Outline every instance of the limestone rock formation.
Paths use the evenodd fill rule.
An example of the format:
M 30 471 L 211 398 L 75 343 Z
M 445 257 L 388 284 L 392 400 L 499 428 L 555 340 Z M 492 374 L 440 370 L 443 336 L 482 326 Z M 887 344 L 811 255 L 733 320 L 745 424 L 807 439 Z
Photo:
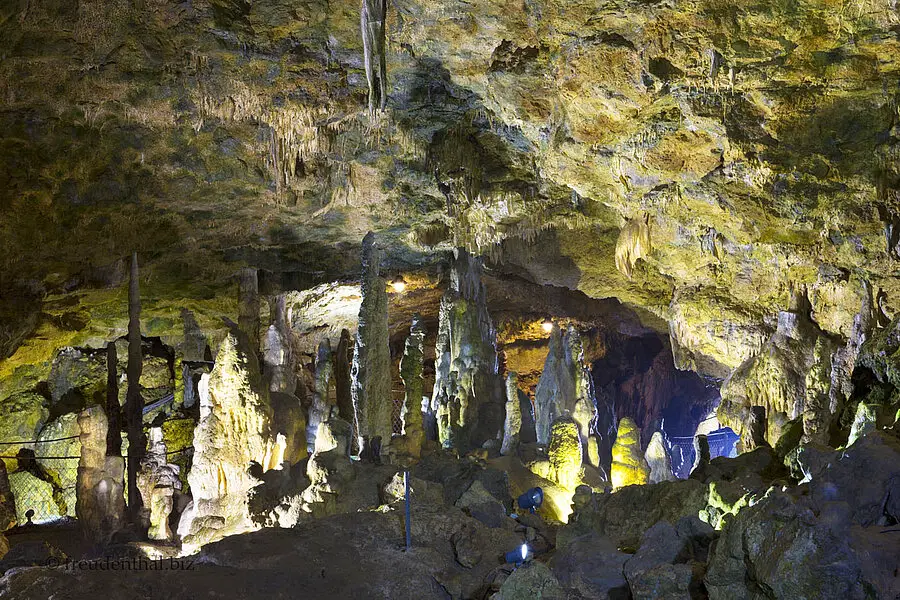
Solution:
M 253 462 L 259 465 L 263 472 L 281 466 L 284 453 L 284 441 L 277 441 L 273 428 L 273 412 L 267 391 L 262 384 L 257 358 L 246 336 L 235 327 L 221 343 L 209 381 L 208 397 L 201 400 L 199 421 L 194 432 L 194 460 L 188 478 L 193 499 L 192 506 L 183 513 L 178 530 L 186 547 L 194 548 L 229 535 L 255 529 L 247 508 L 248 493 L 259 481 L 248 472 Z
M 765 441 L 773 447 L 778 441 L 787 423 L 803 416 L 807 438 L 819 439 L 827 433 L 839 407 L 831 407 L 830 400 L 832 355 L 837 348 L 810 317 L 811 308 L 805 290 L 794 290 L 790 309 L 778 312 L 778 327 L 761 352 L 736 369 L 722 387 L 722 402 L 718 411 L 719 422 L 742 437 L 742 444 L 748 449 L 755 447 L 750 438 L 751 407 L 762 407 L 766 422 L 754 425 L 765 432 Z
M 504 414 L 504 398 L 502 381 L 498 373 L 495 330 L 487 309 L 486 292 L 481 278 L 483 266 L 482 261 L 461 249 L 456 249 L 451 270 L 450 287 L 441 299 L 438 336 L 436 346 L 436 370 L 432 407 L 437 416 L 439 439 L 445 448 L 455 448 L 462 452 L 481 446 L 486 440 L 500 438 Z
M 662 432 L 658 431 L 653 434 L 645 452 L 644 457 L 650 469 L 648 483 L 657 483 L 661 481 L 671 481 L 675 479 L 671 458 L 664 438 Z
M 124 493 L 125 485 L 125 462 L 122 456 L 107 456 L 107 432 L 108 426 L 106 416 L 102 408 L 97 405 L 81 412 L 78 417 L 78 425 L 80 429 L 81 452 L 78 469 L 77 482 L 77 501 L 75 510 L 84 535 L 93 542 L 100 545 L 107 543 L 113 535 L 124 526 L 126 517 Z
M 151 427 L 148 437 L 148 449 L 142 464 L 138 479 L 138 486 L 143 499 L 143 505 L 149 510 L 149 524 L 148 537 L 152 540 L 170 540 L 174 536 L 169 524 L 169 518 L 172 513 L 175 493 L 181 490 L 180 467 L 167 461 L 167 446 L 163 438 L 162 427 Z
M 263 340 L 263 350 L 262 354 L 269 391 L 276 392 L 294 393 L 297 384 L 294 369 L 294 356 L 291 340 L 290 324 L 288 320 L 285 297 L 283 294 L 277 296 L 272 304 L 273 321 L 266 331 Z
M 743 509 L 726 525 L 711 557 L 705 583 L 712 600 L 757 598 L 762 594 L 775 598 L 839 598 L 890 597 L 897 593 L 895 568 L 900 543 L 891 537 L 885 524 L 897 521 L 900 504 L 893 501 L 900 462 L 900 442 L 895 433 L 877 431 L 863 437 L 839 459 L 837 453 L 810 481 L 808 494 L 772 490 L 756 503 Z
M 356 340 L 351 373 L 352 383 L 351 390 L 361 454 L 373 459 L 373 449 L 376 438 L 380 438 L 381 448 L 389 445 L 392 433 L 392 402 L 390 382 L 390 359 L 386 281 L 380 274 L 381 249 L 377 245 L 374 233 L 369 232 L 362 241 L 362 304 L 360 308 Z
M 506 379 L 506 402 L 505 409 L 506 411 L 503 432 L 503 439 L 500 452 L 504 455 L 511 455 L 515 454 L 518 446 L 522 421 L 522 413 L 518 385 L 518 375 L 514 372 L 508 372 Z
M 640 431 L 632 419 L 625 417 L 619 421 L 616 439 L 612 449 L 613 461 L 610 476 L 611 483 L 616 489 L 631 485 L 638 485 L 647 483 L 650 475 L 650 467 L 647 463 L 641 450 Z
M 559 416 L 570 416 L 577 422 L 584 458 L 589 458 L 588 445 L 591 424 L 596 415 L 596 410 L 593 387 L 590 371 L 585 363 L 583 347 L 579 333 L 573 326 L 569 326 L 563 336 L 555 325 L 550 335 L 550 347 L 541 377 L 535 392 L 535 422 L 538 444 L 548 444 L 551 424 Z
M 0 532 L 5 531 L 17 523 L 17 517 L 15 499 L 11 489 L 8 473 L 4 462 L 0 460 Z
M 248 337 L 253 351 L 257 353 L 259 349 L 260 327 L 260 306 L 258 272 L 256 268 L 243 268 L 238 275 L 239 287 L 238 294 L 239 316 L 238 325 L 241 331 Z
M 349 422 L 354 422 L 354 413 L 351 389 L 351 369 L 353 346 L 349 330 L 342 329 L 337 347 L 335 351 L 334 366 L 335 394 L 340 417 Z
M 312 394 L 312 401 L 310 405 L 306 433 L 308 449 L 310 453 L 314 452 L 316 435 L 319 425 L 331 415 L 331 407 L 329 395 L 329 388 L 333 372 L 332 353 L 330 343 L 327 338 L 320 342 L 317 352 L 314 366 L 315 372 Z
M 583 597 L 590 598 L 612 598 L 625 596 L 628 592 L 628 583 L 622 568 L 631 556 L 619 551 L 615 544 L 610 540 L 602 537 L 595 532 L 589 532 L 567 542 L 554 556 L 550 564 L 552 571 L 562 585 L 567 589 L 573 589 Z
M 423 422 L 423 394 L 424 388 L 423 367 L 425 329 L 420 317 L 417 313 L 413 318 L 409 335 L 405 343 L 404 353 L 400 363 L 400 374 L 404 387 L 404 399 L 401 411 L 401 418 L 403 425 L 403 433 L 400 439 L 395 440 L 395 444 L 403 446 L 396 451 L 416 460 L 420 457 L 425 437 Z

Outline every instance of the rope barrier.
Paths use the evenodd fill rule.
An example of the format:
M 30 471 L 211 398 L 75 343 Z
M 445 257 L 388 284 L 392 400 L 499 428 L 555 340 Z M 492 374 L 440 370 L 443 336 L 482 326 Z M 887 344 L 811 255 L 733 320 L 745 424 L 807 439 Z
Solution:
M 30 456 L 26 457 L 1 455 L 0 459 L 8 459 L 28 461 L 29 460 L 80 460 L 81 456 Z M 168 451 L 165 454 L 166 456 L 180 453 L 185 451 L 194 449 L 193 445 L 178 450 Z M 128 458 L 126 456 L 122 458 Z
M 4 442 L 0 442 L 0 445 L 23 445 L 27 444 L 48 443 L 52 442 L 69 440 L 78 438 L 81 436 L 76 435 L 72 436 L 51 439 L 43 440 L 21 441 Z

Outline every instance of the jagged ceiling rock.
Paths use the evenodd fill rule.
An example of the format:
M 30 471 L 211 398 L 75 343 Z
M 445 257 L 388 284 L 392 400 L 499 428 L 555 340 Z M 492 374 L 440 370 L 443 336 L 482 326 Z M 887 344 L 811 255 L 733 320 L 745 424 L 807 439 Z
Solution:
M 816 319 L 825 332 L 846 335 L 856 309 L 857 276 L 886 291 L 886 306 L 895 308 L 900 290 L 886 246 L 883 224 L 896 221 L 898 135 L 896 101 L 900 51 L 894 10 L 886 3 L 866 3 L 845 11 L 819 0 L 799 5 L 706 1 L 586 3 L 539 0 L 512 5 L 498 0 L 399 0 L 389 9 L 387 33 L 388 111 L 368 115 L 357 1 L 252 3 L 224 0 L 186 4 L 105 0 L 75 4 L 17 1 L 0 8 L 4 54 L 0 64 L 0 288 L 1 356 L 24 352 L 0 367 L 3 378 L 16 366 L 41 363 L 58 347 L 109 338 L 123 323 L 116 285 L 122 280 L 121 257 L 136 249 L 143 257 L 145 311 L 164 332 L 181 326 L 170 320 L 185 304 L 205 303 L 212 319 L 230 313 L 232 275 L 245 265 L 262 268 L 265 292 L 303 289 L 357 274 L 356 248 L 365 230 L 379 231 L 391 265 L 425 267 L 453 244 L 487 254 L 505 271 L 602 298 L 616 297 L 672 324 L 682 364 L 721 378 L 759 348 L 772 330 L 765 318 L 786 306 L 790 284 L 808 285 Z M 621 227 L 639 217 L 649 222 L 652 249 L 626 278 L 613 259 Z

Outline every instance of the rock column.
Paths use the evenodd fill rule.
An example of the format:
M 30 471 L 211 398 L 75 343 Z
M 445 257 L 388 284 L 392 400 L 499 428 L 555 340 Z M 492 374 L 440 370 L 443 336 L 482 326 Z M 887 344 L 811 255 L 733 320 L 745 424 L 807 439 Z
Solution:
M 80 431 L 81 451 L 77 475 L 76 494 L 76 514 L 85 536 L 97 545 L 105 545 L 113 534 L 122 529 L 125 523 L 124 479 L 125 473 L 125 462 L 122 456 L 107 456 L 107 440 L 108 424 L 106 416 L 102 408 L 96 405 L 81 412 L 77 420 Z
M 404 352 L 400 365 L 400 376 L 403 381 L 405 393 L 401 416 L 403 423 L 403 434 L 406 439 L 406 451 L 413 457 L 419 457 L 425 438 L 423 426 L 423 415 L 422 408 L 424 383 L 423 374 L 424 340 L 426 332 L 420 316 L 416 313 L 413 317 L 409 335 L 406 341 Z
M 381 250 L 377 247 L 374 233 L 370 232 L 364 238 L 362 246 L 362 303 L 360 308 L 356 341 L 351 372 L 351 392 L 360 447 L 360 455 L 368 459 L 377 460 L 381 447 L 390 443 L 392 432 L 392 409 L 388 320 L 388 300 L 385 280 L 380 274 Z
M 508 372 L 506 379 L 506 410 L 504 426 L 504 435 L 501 450 L 501 455 L 514 455 L 518 447 L 522 422 L 522 417 L 518 386 L 518 375 L 514 372 Z

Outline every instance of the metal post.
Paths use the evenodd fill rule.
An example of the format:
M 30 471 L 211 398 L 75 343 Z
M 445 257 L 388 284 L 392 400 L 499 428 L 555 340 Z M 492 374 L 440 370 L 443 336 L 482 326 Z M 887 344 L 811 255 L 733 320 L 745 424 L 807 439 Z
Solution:
M 407 469 L 404 473 L 405 499 L 405 518 L 406 540 L 406 551 L 410 550 L 411 546 L 411 521 L 410 498 L 410 487 L 409 472 Z

